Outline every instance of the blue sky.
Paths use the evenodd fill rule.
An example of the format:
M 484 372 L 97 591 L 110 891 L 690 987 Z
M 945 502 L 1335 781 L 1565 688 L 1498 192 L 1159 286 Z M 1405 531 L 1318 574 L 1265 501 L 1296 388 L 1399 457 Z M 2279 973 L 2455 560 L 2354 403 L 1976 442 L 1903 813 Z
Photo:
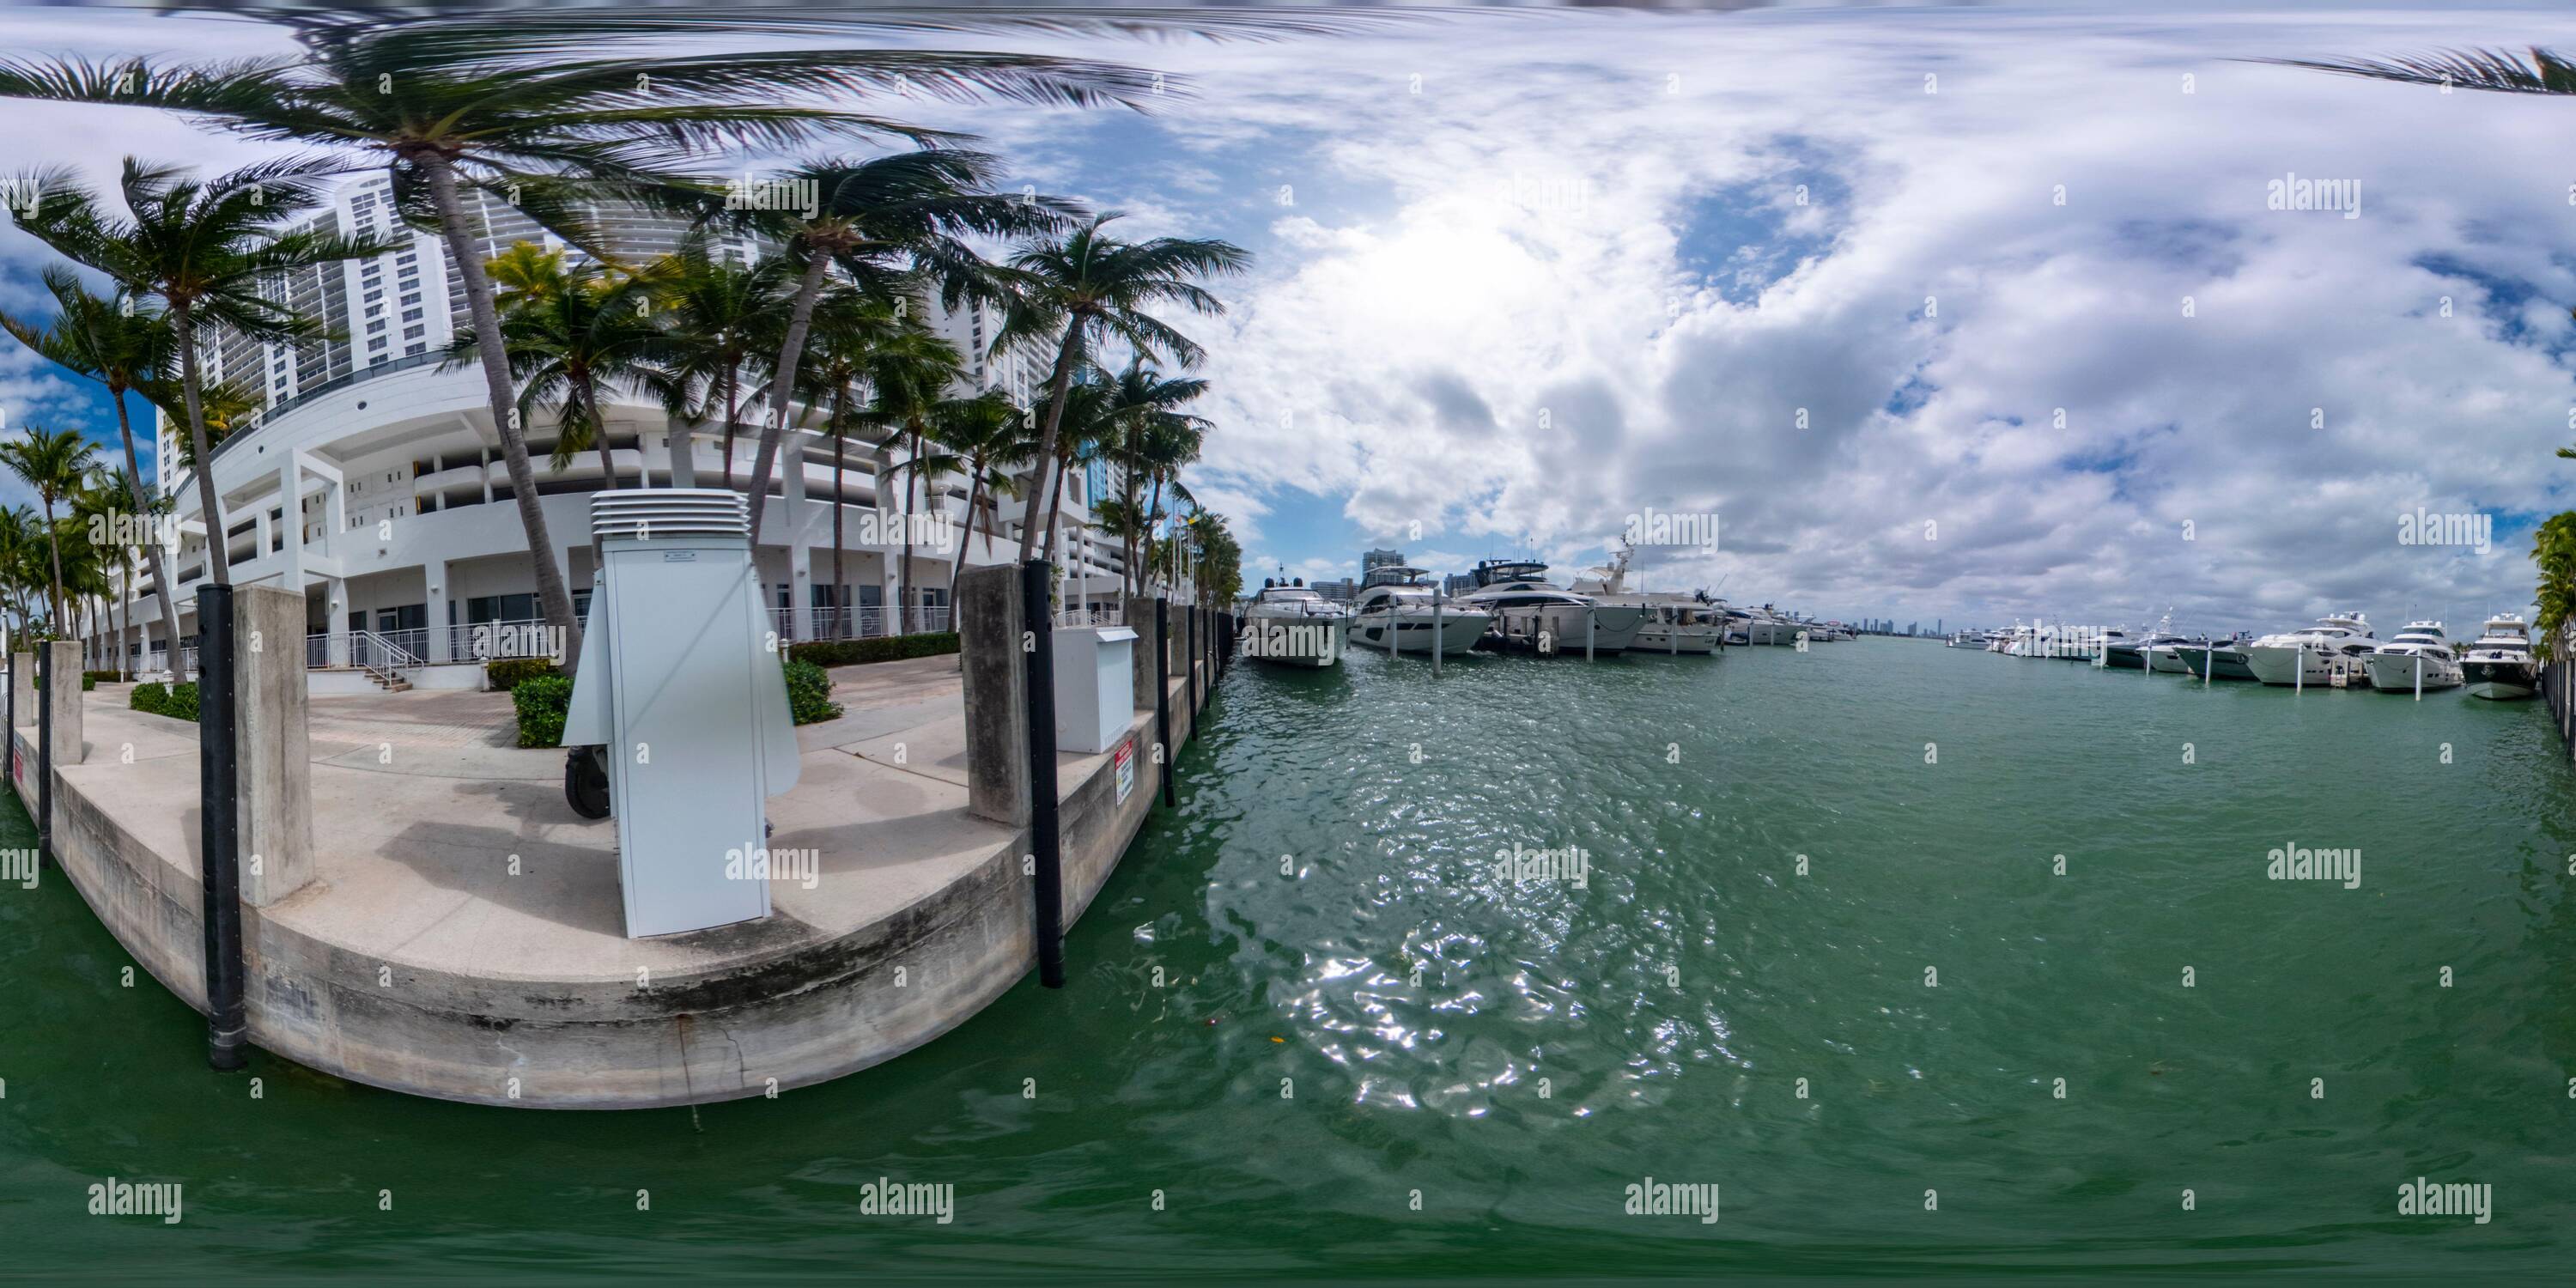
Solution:
M 979 40 L 1122 60 L 1185 76 L 1193 94 L 1141 114 L 918 103 L 917 120 L 978 132 L 1028 183 L 1129 212 L 1132 233 L 1226 236 L 1258 254 L 1226 317 L 1185 323 L 1209 348 L 1211 440 L 1191 486 L 1234 520 L 1262 571 L 1345 576 L 1365 547 L 1392 543 L 1444 571 L 1529 544 L 1568 572 L 1600 559 L 1629 516 L 1656 511 L 1718 515 L 1720 547 L 1646 550 L 1650 580 L 1836 616 L 1991 622 L 2041 616 L 2269 629 L 2349 606 L 2386 621 L 2437 613 L 2460 627 L 2529 599 L 2528 528 L 2566 505 L 2570 427 L 2571 177 L 2533 162 L 2563 152 L 2576 101 L 2439 93 L 2235 61 L 2250 56 L 2400 55 L 2462 45 L 2576 47 L 2576 22 L 2541 11 L 2202 12 L 2085 7 L 1704 13 L 1474 12 L 1347 37 L 1255 43 Z M 18 163 L 99 164 L 125 151 L 228 159 L 251 151 L 136 112 L 38 113 L 4 150 Z M 250 25 L 17 12 L 14 47 L 226 49 L 265 39 Z M 2403 544 L 2397 519 L 2416 510 L 2487 515 L 2495 540 L 2487 551 Z M 2294 175 L 2358 183 L 2360 215 L 2268 208 L 2267 184 Z M 20 417 L 84 415 L 20 361 L 0 357 L 0 401 Z M 0 303 L 26 308 L 36 256 L 16 233 L 0 233 Z

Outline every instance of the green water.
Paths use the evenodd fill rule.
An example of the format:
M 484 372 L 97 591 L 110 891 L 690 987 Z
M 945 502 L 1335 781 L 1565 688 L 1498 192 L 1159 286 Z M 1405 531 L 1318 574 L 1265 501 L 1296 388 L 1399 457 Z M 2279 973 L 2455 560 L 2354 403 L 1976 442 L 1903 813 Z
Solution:
M 1157 818 L 1070 939 L 1071 988 L 1020 986 L 961 1029 L 884 1068 L 777 1099 L 635 1114 L 517 1112 L 402 1098 L 255 1057 L 251 1078 L 204 1071 L 201 1022 L 131 964 L 54 873 L 33 891 L 0 887 L 0 1233 L 8 1272 L 132 1278 L 685 1275 L 1212 1278 L 2377 1269 L 2410 1275 L 2564 1274 L 2576 1065 L 2576 908 L 2567 897 L 2576 783 L 2537 704 L 2218 686 L 1896 640 L 1700 659 L 1466 660 L 1435 682 L 1421 662 L 1360 655 L 1333 673 L 1235 670 L 1184 770 L 1181 810 Z M 184 1219 L 85 1216 L 88 1185 L 106 1177 L 184 1183 Z M 2398 1215 L 2397 1186 L 2413 1177 L 2492 1184 L 2493 1221 Z M 2288 844 L 2363 850 L 2360 886 L 2266 880 L 2265 851 Z M 878 1178 L 954 1185 L 955 1220 L 858 1215 L 860 1186 Z M 1722 1219 L 1623 1215 L 1624 1187 L 1644 1179 L 1720 1185 Z M 1587 883 L 1499 880 L 1490 859 L 1509 845 L 1585 850 Z

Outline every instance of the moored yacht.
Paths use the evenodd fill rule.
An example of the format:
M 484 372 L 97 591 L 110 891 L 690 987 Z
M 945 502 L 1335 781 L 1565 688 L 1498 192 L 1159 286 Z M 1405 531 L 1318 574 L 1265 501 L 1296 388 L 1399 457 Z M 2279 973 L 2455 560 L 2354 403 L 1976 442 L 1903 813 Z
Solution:
M 1458 655 L 1472 650 L 1492 625 L 1492 614 L 1484 609 L 1447 601 L 1429 581 L 1427 570 L 1384 564 L 1370 571 L 1366 582 L 1354 599 L 1349 627 L 1349 641 L 1356 648 L 1387 650 L 1391 638 L 1395 652 L 1428 655 L 1435 647 L 1444 655 Z
M 2205 636 L 2186 637 L 2159 630 L 2141 645 L 2139 651 L 2147 669 L 2152 673 L 2189 674 L 2188 665 L 2180 653 L 2183 648 L 2205 648 L 2208 642 Z
M 2463 670 L 2452 647 L 2443 636 L 2442 623 L 2435 621 L 2412 621 L 2389 642 L 2369 654 L 2365 661 L 2373 686 L 2384 691 L 2407 692 L 2455 687 L 2463 683 Z
M 1626 606 L 1602 606 L 1546 581 L 1547 565 L 1533 560 L 1493 559 L 1481 561 L 1472 573 L 1475 587 L 1450 602 L 1492 614 L 1492 622 L 1480 645 L 1488 649 L 1556 654 L 1582 654 L 1588 646 L 1595 655 L 1618 654 L 1631 646 L 1644 616 L 1643 609 Z
M 1287 584 L 1266 578 L 1263 588 L 1245 611 L 1241 643 L 1242 656 L 1282 665 L 1323 668 L 1337 665 L 1346 639 L 1349 618 L 1342 608 L 1302 585 L 1302 580 Z
M 2367 682 L 2366 660 L 2380 645 L 2362 613 L 2329 614 L 2310 627 L 2263 636 L 2245 647 L 2246 661 L 2255 678 L 2266 684 L 2297 687 L 2322 686 L 2348 685 Z
M 2534 697 L 2538 688 L 2538 666 L 2533 654 L 2527 624 L 2518 613 L 2500 613 L 2486 620 L 2481 636 L 2470 644 L 2461 665 L 2470 695 L 2499 701 Z
M 1722 645 L 1725 632 L 1722 601 L 1714 605 L 1680 592 L 1660 592 L 1644 596 L 1645 615 L 1630 651 L 1643 654 L 1692 655 L 1713 655 Z
M 2248 642 L 2241 633 L 2226 640 L 2175 646 L 2175 655 L 2183 662 L 2183 674 L 2208 680 L 2220 679 L 2252 681 L 2257 679 L 2248 664 L 2245 648 Z

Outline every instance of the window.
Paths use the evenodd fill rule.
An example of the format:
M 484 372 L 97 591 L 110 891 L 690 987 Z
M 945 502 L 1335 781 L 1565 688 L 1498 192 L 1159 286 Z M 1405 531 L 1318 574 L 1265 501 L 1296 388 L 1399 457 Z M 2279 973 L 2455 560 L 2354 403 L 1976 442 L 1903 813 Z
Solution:
M 423 319 L 423 310 L 419 308 L 413 308 L 405 311 L 401 314 L 401 320 L 405 322 L 417 322 Z
M 418 305 L 421 301 L 420 295 L 416 293 L 400 296 L 399 303 L 405 305 Z
M 408 346 L 405 352 L 407 356 L 417 356 L 426 353 L 426 344 L 416 343 Z
M 405 329 L 403 335 L 406 340 L 414 340 L 421 339 L 425 333 L 425 326 L 413 326 Z
M 467 624 L 530 620 L 537 616 L 534 594 L 507 594 L 503 595 L 472 597 L 466 601 Z M 588 591 L 577 592 L 576 599 L 587 601 Z

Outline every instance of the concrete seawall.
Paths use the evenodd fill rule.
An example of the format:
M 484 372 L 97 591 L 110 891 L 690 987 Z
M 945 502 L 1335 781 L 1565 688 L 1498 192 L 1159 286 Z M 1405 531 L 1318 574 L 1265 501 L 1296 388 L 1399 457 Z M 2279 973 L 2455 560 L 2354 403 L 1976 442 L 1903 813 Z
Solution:
M 317 738 L 313 784 L 317 877 L 268 907 L 244 905 L 250 1037 L 261 1049 L 358 1082 L 452 1100 L 525 1107 L 636 1108 L 743 1098 L 825 1081 L 896 1057 L 963 1023 L 1035 966 L 1028 835 L 968 813 L 962 717 L 871 736 L 865 728 L 800 735 L 805 779 L 773 803 L 772 849 L 809 848 L 823 857 L 815 886 L 772 879 L 774 914 L 766 920 L 650 940 L 625 940 L 598 911 L 616 892 L 611 825 L 569 823 L 558 783 L 541 776 L 487 779 L 386 773 Z M 138 963 L 193 1007 L 204 1003 L 195 726 L 124 709 L 125 689 L 105 685 L 85 703 L 86 745 L 55 768 L 55 847 L 63 874 Z M 1158 800 L 1151 702 L 1131 719 L 1132 783 L 1120 801 L 1114 754 L 1059 757 L 1066 923 L 1088 908 Z M 35 811 L 35 728 L 18 727 L 20 799 Z M 1195 726 L 1178 664 L 1168 694 L 1175 749 Z

